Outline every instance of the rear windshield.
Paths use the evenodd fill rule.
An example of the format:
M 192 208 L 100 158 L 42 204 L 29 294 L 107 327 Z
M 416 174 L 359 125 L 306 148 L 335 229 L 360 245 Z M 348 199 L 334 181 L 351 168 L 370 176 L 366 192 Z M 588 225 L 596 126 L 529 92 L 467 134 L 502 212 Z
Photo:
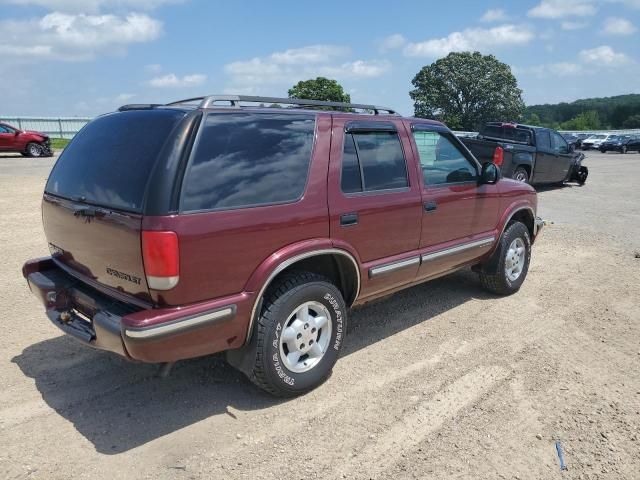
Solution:
M 502 139 L 510 141 L 528 144 L 531 144 L 531 131 L 513 127 L 491 126 L 486 126 L 480 131 L 480 135 L 487 137 Z
M 45 189 L 47 193 L 83 202 L 134 212 L 141 212 L 146 186 L 156 159 L 171 130 L 185 114 L 183 111 L 168 110 L 134 111 L 110 114 L 98 118 L 91 122 L 78 133 L 64 151 L 51 172 Z

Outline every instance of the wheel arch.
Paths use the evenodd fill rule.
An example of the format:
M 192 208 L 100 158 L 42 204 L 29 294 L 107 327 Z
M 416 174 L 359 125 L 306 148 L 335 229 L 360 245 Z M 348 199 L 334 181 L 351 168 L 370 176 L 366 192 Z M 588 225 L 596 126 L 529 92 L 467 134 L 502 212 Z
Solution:
M 245 343 L 249 343 L 264 296 L 270 286 L 284 275 L 293 271 L 306 271 L 319 274 L 330 279 L 342 294 L 347 306 L 351 306 L 359 296 L 361 285 L 361 275 L 358 260 L 348 251 L 338 248 L 328 246 L 294 254 L 274 263 L 269 269 L 265 280 L 259 282 L 260 287 L 254 299 L 249 321 Z
M 517 205 L 507 212 L 503 218 L 502 227 L 498 239 L 503 235 L 508 226 L 516 221 L 523 223 L 528 229 L 531 239 L 533 240 L 535 233 L 535 214 L 533 208 L 528 205 Z
M 522 222 L 528 230 L 532 244 L 535 237 L 535 216 L 533 208 L 527 204 L 519 204 L 506 211 L 501 220 L 499 231 L 495 244 L 488 257 L 485 261 L 473 267 L 474 271 L 485 274 L 495 275 L 497 271 L 499 262 L 500 244 L 503 236 L 508 227 L 515 222 Z

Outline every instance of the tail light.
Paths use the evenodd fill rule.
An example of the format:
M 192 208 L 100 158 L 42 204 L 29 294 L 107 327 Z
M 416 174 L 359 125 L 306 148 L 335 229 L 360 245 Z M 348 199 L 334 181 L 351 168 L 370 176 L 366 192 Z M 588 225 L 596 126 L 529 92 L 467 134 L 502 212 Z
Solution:
M 168 290 L 176 286 L 179 280 L 179 248 L 178 237 L 176 233 L 171 231 L 142 231 L 142 250 L 144 266 L 147 282 L 150 289 L 161 290 Z
M 493 163 L 497 166 L 501 167 L 503 165 L 504 157 L 504 151 L 502 147 L 499 146 L 495 148 L 493 158 Z

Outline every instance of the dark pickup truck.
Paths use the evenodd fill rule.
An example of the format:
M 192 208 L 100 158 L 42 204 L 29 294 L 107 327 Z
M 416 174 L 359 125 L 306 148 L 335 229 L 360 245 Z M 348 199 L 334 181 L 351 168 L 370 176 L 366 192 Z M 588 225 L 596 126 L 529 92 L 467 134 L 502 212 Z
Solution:
M 460 139 L 482 164 L 492 162 L 501 167 L 502 173 L 505 177 L 532 184 L 575 182 L 584 184 L 588 175 L 588 168 L 581 165 L 584 154 L 576 152 L 558 132 L 547 128 L 510 123 L 489 122 L 480 131 L 477 137 Z

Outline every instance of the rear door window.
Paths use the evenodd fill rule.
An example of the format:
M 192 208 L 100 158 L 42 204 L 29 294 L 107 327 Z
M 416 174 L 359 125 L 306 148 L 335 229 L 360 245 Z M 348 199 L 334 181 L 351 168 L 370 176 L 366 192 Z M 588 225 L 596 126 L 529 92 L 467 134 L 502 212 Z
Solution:
M 64 150 L 52 171 L 45 187 L 47 193 L 82 202 L 133 212 L 141 212 L 148 180 L 159 153 L 173 128 L 185 115 L 183 111 L 158 109 L 114 113 L 97 118 L 84 127 Z
M 187 212 L 237 208 L 293 202 L 301 198 L 306 185 L 314 140 L 315 116 L 307 114 L 247 113 L 214 113 L 208 115 L 204 121 L 183 183 L 182 192 L 181 210 Z

